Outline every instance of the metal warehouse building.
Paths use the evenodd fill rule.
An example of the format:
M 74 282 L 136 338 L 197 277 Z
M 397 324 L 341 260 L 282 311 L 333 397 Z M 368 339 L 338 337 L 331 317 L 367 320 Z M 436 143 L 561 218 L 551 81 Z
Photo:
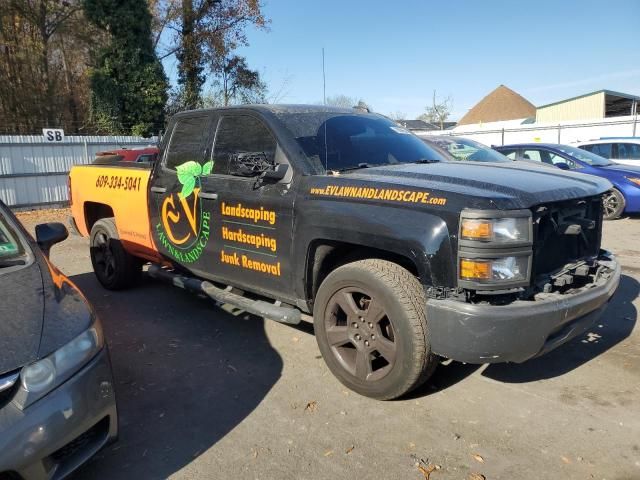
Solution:
M 640 97 L 608 90 L 601 90 L 541 106 L 536 109 L 536 122 L 555 122 L 575 120 L 589 120 L 632 115 L 639 113 L 638 105 Z

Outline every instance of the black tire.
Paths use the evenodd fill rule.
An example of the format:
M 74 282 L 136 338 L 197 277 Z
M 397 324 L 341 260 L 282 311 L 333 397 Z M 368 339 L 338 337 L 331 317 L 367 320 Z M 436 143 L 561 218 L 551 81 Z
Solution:
M 91 229 L 90 240 L 90 255 L 94 272 L 99 281 L 108 290 L 118 290 L 130 287 L 137 283 L 141 275 L 142 269 L 142 261 L 126 252 L 120 241 L 115 222 L 113 218 L 104 218 L 96 222 Z
M 603 218 L 606 220 L 613 220 L 619 218 L 624 211 L 626 204 L 625 198 L 619 190 L 613 188 L 613 189 L 605 193 L 602 198 L 603 204 Z
M 314 323 L 315 335 L 322 355 L 330 370 L 345 386 L 362 395 L 382 400 L 397 398 L 418 387 L 430 377 L 438 364 L 438 358 L 431 352 L 426 315 L 426 299 L 422 285 L 409 271 L 392 262 L 376 259 L 367 259 L 343 265 L 329 274 L 318 289 L 314 306 Z

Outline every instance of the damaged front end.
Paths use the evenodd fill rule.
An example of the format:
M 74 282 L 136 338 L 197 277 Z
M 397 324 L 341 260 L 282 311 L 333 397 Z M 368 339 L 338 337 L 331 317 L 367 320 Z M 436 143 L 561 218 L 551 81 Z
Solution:
M 458 263 L 459 280 L 457 292 L 445 299 L 434 299 L 426 302 L 433 352 L 443 356 L 468 363 L 519 362 L 544 354 L 588 330 L 601 314 L 617 288 L 620 278 L 620 267 L 611 253 L 600 249 L 602 226 L 602 205 L 598 196 L 543 205 L 530 210 L 506 212 L 464 211 L 461 217 Z

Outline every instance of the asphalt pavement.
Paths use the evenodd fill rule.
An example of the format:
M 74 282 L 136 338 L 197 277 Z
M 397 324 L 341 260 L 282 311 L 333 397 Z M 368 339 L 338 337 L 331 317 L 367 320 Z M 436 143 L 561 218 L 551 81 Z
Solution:
M 640 302 L 640 217 L 605 223 L 603 246 L 619 255 L 624 273 L 619 290 L 598 324 L 585 335 L 543 357 L 525 363 L 482 366 L 453 363 L 440 366 L 430 382 L 407 398 L 390 402 L 375 401 L 350 392 L 331 375 L 320 356 L 310 322 L 294 328 L 245 314 L 147 278 L 135 289 L 116 293 L 102 289 L 92 272 L 86 239 L 73 236 L 53 249 L 52 259 L 83 291 L 101 317 L 112 357 L 120 417 L 120 437 L 75 474 L 74 479 L 363 479 L 393 479 L 440 480 L 473 478 L 514 479 L 640 479 L 640 329 L 636 327 Z M 62 219 L 65 212 L 45 211 L 20 215 L 30 230 L 37 222 Z

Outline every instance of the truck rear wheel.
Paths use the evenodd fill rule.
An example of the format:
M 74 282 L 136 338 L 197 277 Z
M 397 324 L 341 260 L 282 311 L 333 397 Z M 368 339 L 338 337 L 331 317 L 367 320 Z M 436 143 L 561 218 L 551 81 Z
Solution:
M 126 288 L 135 284 L 140 279 L 142 268 L 142 262 L 137 258 L 129 254 L 121 244 L 115 223 L 114 218 L 104 218 L 96 222 L 91 229 L 90 240 L 90 257 L 95 274 L 102 286 L 110 290 L 117 290 Z
M 392 262 L 375 259 L 368 259 L 344 265 L 331 272 L 322 283 L 317 293 L 314 308 L 314 326 L 316 338 L 322 355 L 330 370 L 344 385 L 362 395 L 383 400 L 396 398 L 416 388 L 429 378 L 437 365 L 437 357 L 431 353 L 425 310 L 426 299 L 423 288 L 417 279 L 407 270 Z

